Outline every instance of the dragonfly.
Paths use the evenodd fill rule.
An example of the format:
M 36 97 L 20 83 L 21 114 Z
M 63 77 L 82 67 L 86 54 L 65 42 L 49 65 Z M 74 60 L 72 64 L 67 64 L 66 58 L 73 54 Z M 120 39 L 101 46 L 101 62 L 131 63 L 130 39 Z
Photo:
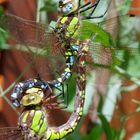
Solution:
M 15 104 L 15 106 L 19 106 L 24 104 L 21 101 L 22 99 L 27 97 L 28 98 L 25 93 L 29 92 L 29 95 L 36 96 L 38 100 L 37 101 L 37 105 L 39 105 L 40 101 L 43 96 L 39 97 L 38 94 L 38 89 L 37 91 L 37 95 L 32 95 L 32 93 L 36 92 L 35 88 L 40 89 L 44 93 L 47 88 L 49 87 L 51 92 L 52 87 L 56 87 L 58 88 L 63 82 L 71 77 L 72 73 L 72 68 L 76 59 L 78 54 L 82 47 L 83 41 L 81 44 L 81 40 L 77 40 L 77 37 L 79 37 L 78 29 L 81 28 L 80 21 L 82 20 L 100 18 L 105 15 L 107 11 L 101 16 L 98 17 L 92 16 L 100 1 L 100 0 L 96 1 L 95 5 L 90 2 L 86 4 L 81 6 L 81 1 L 68 0 L 63 0 L 65 1 L 59 1 L 59 7 L 62 14 L 63 12 L 63 16 L 58 20 L 56 28 L 53 30 L 57 37 L 57 38 L 62 46 L 62 51 L 64 48 L 64 56 L 66 59 L 66 68 L 62 74 L 61 75 L 60 80 L 59 78 L 55 81 L 46 81 L 38 79 L 33 79 L 17 84 L 12 95 L 13 101 Z M 69 118 L 68 123 L 63 125 L 63 127 L 58 127 L 64 129 L 64 131 L 60 132 L 61 129 L 55 128 L 51 128 L 46 130 L 48 131 L 43 132 L 43 137 L 48 137 L 44 139 L 59 139 L 68 134 L 74 131 L 82 113 L 83 106 L 84 104 L 84 100 L 79 98 L 79 97 L 83 96 L 84 99 L 85 82 L 85 78 L 84 71 L 82 67 L 81 66 L 79 72 L 78 70 L 78 75 L 80 75 L 77 81 L 77 89 L 76 87 L 77 94 L 84 94 L 79 96 L 76 96 L 75 105 L 75 109 L 73 113 L 75 115 Z M 24 21 L 19 18 L 8 14 L 6 20 L 10 21 L 14 19 L 20 23 Z M 45 116 L 46 116 L 45 112 L 42 108 L 42 106 L 38 106 L 40 107 L 34 108 L 30 107 L 36 112 L 38 108 L 40 110 L 38 111 L 42 114 L 44 121 L 46 121 L 44 117 Z M 12 129 L 11 133 L 16 132 L 18 136 L 21 131 L 20 129 L 16 129 L 15 132 L 13 128 L 9 128 L 9 130 Z M 92 11 L 88 16 L 84 16 L 84 14 L 80 16 L 79 15 L 91 9 Z M 27 132 L 29 134 L 34 135 L 35 128 L 34 127 L 32 128 L 33 132 Z M 106 50 L 110 52 L 110 51 L 115 50 L 113 47 L 113 49 L 107 48 Z M 28 23 L 28 25 L 33 26 L 34 29 L 34 25 L 33 22 Z M 0 136 L 5 136 L 8 134 L 4 133 Z M 92 43 L 91 43 L 87 45 L 91 48 Z M 87 50 L 85 49 L 83 53 L 87 53 L 88 49 Z M 30 43 L 25 41 L 23 44 L 29 43 L 30 45 Z M 83 65 L 82 58 L 81 59 L 81 65 Z M 69 125 L 69 122 L 74 125 L 72 126 Z M 89 36 L 93 38 L 94 40 L 94 35 Z M 25 136 L 26 136 L 26 132 L 25 130 L 23 133 L 25 132 Z M 27 25 L 25 21 L 24 20 L 25 25 Z M 35 25 L 39 28 L 38 29 L 42 28 Z M 36 42 L 32 42 L 33 45 Z M 57 83 L 57 86 L 55 86 L 55 83 Z M 33 100 L 33 104 L 36 103 Z M 27 115 L 29 113 L 27 109 Z M 77 110 L 78 114 L 75 114 Z M 24 113 L 23 111 L 23 117 L 25 114 Z M 40 136 L 39 134 L 39 139 L 41 139 Z M 31 97 L 31 99 L 34 98 L 35 97 Z M 27 108 L 25 106 L 25 111 Z M 31 135 L 27 135 L 27 137 L 30 136 Z M 19 122 L 20 126 L 22 122 L 21 123 Z M 85 28 L 86 30 L 89 28 Z M 49 33 L 46 35 L 50 35 Z M 30 48 L 27 49 L 30 50 Z M 30 105 L 30 103 L 27 104 Z M 29 91 L 32 90 L 34 91 Z M 81 105 L 76 105 L 79 104 Z M 2 131 L 3 133 L 3 128 Z
M 86 75 L 85 59 L 87 54 L 88 48 L 88 41 L 82 44 L 84 45 L 78 55 L 77 70 L 78 75 L 77 76 L 76 92 L 74 110 L 73 112 L 66 123 L 57 127 L 49 127 L 46 117 L 47 116 L 45 108 L 46 105 L 47 107 L 47 102 L 52 99 L 51 97 L 50 97 L 46 99 L 43 98 L 44 91 L 40 88 L 33 88 L 27 89 L 27 90 L 24 95 L 21 99 L 20 103 L 21 103 L 23 108 L 24 108 L 19 118 L 18 124 L 18 128 L 1 128 L 0 131 L 0 138 L 3 139 L 8 139 L 12 140 L 14 139 L 19 140 L 26 139 L 26 140 L 30 139 L 39 140 L 39 139 L 46 140 L 52 140 L 61 139 L 67 135 L 73 132 L 78 124 L 83 113 L 84 102 L 85 98 Z M 55 98 L 59 95 L 52 97 Z
M 55 80 L 44 82 L 44 80 L 40 80 L 40 78 L 32 79 L 18 83 L 15 87 L 12 94 L 11 93 L 12 101 L 14 106 L 18 107 L 20 106 L 20 102 L 19 101 L 23 93 L 29 88 L 36 87 L 41 87 L 45 91 L 49 89 L 50 93 L 52 88 L 60 89 L 61 86 L 63 89 L 63 82 L 67 80 L 71 77 L 72 73 L 71 71 L 75 61 L 77 53 L 80 47 L 80 41 L 76 39 L 78 35 L 78 30 L 80 26 L 79 13 L 80 12 L 81 13 L 85 12 L 85 11 L 93 8 L 92 14 L 100 1 L 97 1 L 94 5 L 90 2 L 86 4 L 81 6 L 81 2 L 75 1 L 59 1 L 59 10 L 62 15 L 58 20 L 56 26 L 53 30 L 53 35 L 56 34 L 56 38 L 63 49 L 66 65 L 66 66 L 60 77 Z M 17 25 L 19 24 L 25 27 L 27 25 L 26 24 L 22 19 L 12 15 L 8 14 L 1 18 L 2 23 L 7 24 L 7 29 L 8 27 L 10 31 L 11 29 L 9 28 L 13 27 L 13 24 Z M 35 41 L 30 42 L 32 40 L 28 38 L 29 41 L 22 39 L 21 35 L 20 35 L 16 32 L 14 35 L 18 41 L 22 40 L 22 44 L 28 44 L 28 45 L 32 44 L 32 47 L 35 43 Z M 38 36 L 41 36 L 38 40 L 39 44 L 44 38 L 44 35 L 42 40 L 42 36 L 42 32 L 40 30 Z M 30 24 L 31 30 L 32 31 L 36 27 L 31 23 L 27 23 Z M 89 19 L 89 17 L 82 17 L 83 21 L 85 19 Z M 21 30 L 19 26 L 19 29 L 21 33 L 19 34 L 22 34 L 22 28 Z M 45 43 L 50 41 L 48 40 L 46 39 Z M 90 18 L 98 18 L 96 17 L 91 17 L 90 15 Z M 28 50 L 32 50 L 29 47 Z M 105 11 L 104 15 L 107 12 Z M 47 50 L 49 49 L 44 48 Z M 45 38 L 47 38 L 46 35 Z
M 59 1 L 59 4 L 60 10 L 63 15 L 62 17 L 58 19 L 57 25 L 53 31 L 55 33 L 56 33 L 57 38 L 61 44 L 61 45 L 65 50 L 64 54 L 65 54 L 66 63 L 66 67 L 61 75 L 61 77 L 56 80 L 51 81 L 47 82 L 39 82 L 42 80 L 34 79 L 33 79 L 18 83 L 15 87 L 13 92 L 11 95 L 13 103 L 16 107 L 19 107 L 20 105 L 18 99 L 20 99 L 22 93 L 29 88 L 41 86 L 44 90 L 50 89 L 55 87 L 55 88 L 59 89 L 58 88 L 63 85 L 61 84 L 65 81 L 70 78 L 72 74 L 71 70 L 75 60 L 75 57 L 80 47 L 80 46 L 77 40 L 76 42 L 75 39 L 77 35 L 76 31 L 79 27 L 78 28 L 79 24 L 78 13 L 76 12 L 74 16 L 71 16 L 71 12 L 72 14 L 75 10 L 74 7 L 75 5 L 77 7 L 75 8 L 81 10 L 80 6 L 77 1 L 64 1 L 64 4 L 63 1 Z M 9 15 L 5 15 L 4 18 L 6 17 L 6 22 L 8 22 L 9 19 L 14 18 L 14 16 Z M 20 18 L 16 18 L 16 16 L 15 19 L 19 22 L 20 22 Z M 69 10 L 69 6 L 72 6 L 73 4 L 73 7 L 71 7 Z M 1 21 L 4 21 L 5 19 L 2 18 Z M 62 11 L 61 7 L 65 8 Z M 66 7 L 64 6 L 65 4 L 66 6 Z M 69 15 L 67 16 L 64 15 Z M 64 27 L 65 25 L 65 29 Z M 66 17 L 63 17 L 64 16 Z M 10 28 L 10 25 L 9 26 Z
M 100 0 L 96 1 L 95 5 L 94 3 L 89 2 L 83 5 L 81 5 L 81 1 L 76 1 L 70 0 L 72 1 L 59 1 L 59 10 L 62 15 L 58 20 L 55 28 L 52 29 L 51 33 L 43 33 L 46 32 L 46 27 L 42 28 L 41 28 L 43 25 L 31 22 L 27 22 L 27 21 L 13 15 L 9 14 L 5 14 L 1 19 L 1 23 L 5 25 L 9 30 L 10 31 L 14 29 L 12 28 L 18 28 L 18 31 L 16 31 L 10 36 L 14 36 L 14 40 L 15 38 L 19 43 L 27 46 L 27 45 L 36 46 L 44 46 L 44 45 L 48 46 L 53 45 L 48 42 L 54 42 L 47 36 L 55 36 L 55 39 L 59 42 L 54 49 L 59 50 L 62 52 L 63 52 L 65 60 L 66 66 L 64 69 L 64 72 L 61 72 L 60 77 L 55 80 L 48 81 L 40 80 L 42 78 L 38 78 L 32 79 L 18 83 L 15 87 L 12 94 L 11 95 L 14 107 L 20 107 L 20 103 L 19 101 L 22 95 L 28 88 L 37 87 L 41 87 L 44 91 L 49 90 L 51 93 L 51 89 L 54 88 L 61 90 L 60 87 L 63 88 L 63 82 L 68 80 L 71 77 L 72 73 L 72 68 L 76 59 L 76 57 L 77 53 L 80 48 L 80 40 L 77 39 L 78 35 L 78 31 L 80 27 L 81 28 L 80 24 L 80 20 L 100 18 L 104 16 L 106 14 L 107 10 L 105 12 L 102 16 L 97 17 L 93 16 L 94 17 L 91 16 L 94 12 L 97 7 L 98 3 L 99 5 Z M 37 42 L 32 39 L 32 36 L 27 39 L 23 37 L 23 32 L 26 32 L 22 30 L 28 30 L 33 33 L 36 29 L 37 27 L 38 33 L 38 38 Z M 88 15 L 90 16 L 81 16 L 81 18 L 79 18 L 80 15 L 91 8 L 92 12 Z M 39 52 L 41 54 L 44 50 L 49 52 L 50 50 L 51 52 L 50 47 L 44 47 L 44 49 L 41 48 L 41 53 Z M 31 48 L 27 47 L 27 49 L 25 50 L 31 51 L 33 55 L 34 54 L 33 49 L 35 48 Z M 16 25 L 16 26 L 20 25 L 19 28 L 14 26 Z M 37 67 L 37 68 L 41 67 L 43 70 L 42 66 L 38 66 Z M 49 67 L 48 65 L 48 68 L 52 69 L 54 69 Z M 39 50 L 35 52 L 38 53 Z M 41 61 L 37 62 L 35 63 L 41 63 L 39 62 Z M 30 29 L 27 27 L 28 25 Z M 60 45 L 61 43 L 61 47 L 58 45 Z M 23 28 L 20 27 L 25 27 Z M 42 44 L 40 43 L 43 42 Z
M 64 72 L 61 72 L 60 76 L 61 77 L 56 79 L 58 80 L 47 81 L 41 80 L 37 78 L 21 82 L 16 85 L 11 95 L 13 103 L 16 107 L 19 107 L 20 105 L 19 101 L 21 97 L 23 92 L 29 88 L 34 87 L 39 87 L 41 86 L 44 90 L 44 91 L 48 90 L 51 92 L 53 87 L 58 89 L 63 86 L 63 82 L 68 80 L 71 77 L 72 73 L 72 68 L 76 59 L 76 56 L 78 51 L 80 47 L 81 40 L 77 38 L 82 38 L 83 41 L 83 36 L 79 36 L 85 34 L 84 38 L 88 38 L 93 39 L 94 33 L 93 31 L 89 32 L 90 36 L 85 33 L 89 30 L 88 29 L 84 24 L 87 24 L 87 22 L 80 22 L 86 20 L 100 18 L 104 16 L 106 14 L 107 10 L 100 16 L 93 16 L 98 4 L 100 3 L 100 0 L 97 0 L 94 4 L 90 2 L 86 3 L 87 4 L 82 5 L 80 0 L 79 1 L 75 0 L 69 1 L 65 0 L 67 1 L 59 1 L 59 10 L 62 15 L 58 20 L 55 27 L 51 29 L 51 33 L 46 33 L 46 27 L 42 28 L 43 25 L 31 22 L 27 22 L 27 21 L 15 16 L 8 14 L 9 15 L 4 15 L 1 21 L 5 26 L 6 24 L 9 29 L 9 30 L 13 30 L 9 27 L 13 25 L 13 27 L 20 25 L 18 29 L 20 31 L 13 31 L 12 36 L 14 36 L 20 43 L 21 44 L 26 44 L 25 46 L 29 45 L 34 46 L 41 48 L 36 50 L 36 53 L 45 53 L 42 51 L 48 51 L 49 53 L 51 47 L 43 47 L 45 46 L 53 46 L 50 42 L 54 42 L 54 38 L 52 41 L 49 36 L 53 36 L 57 41 L 57 45 L 54 46 L 54 48 L 52 47 L 53 51 L 57 50 L 63 53 L 65 59 L 62 63 L 66 62 L 66 67 L 64 68 Z M 29 35 L 27 40 L 24 35 L 22 35 L 24 31 L 24 29 L 33 32 L 38 31 L 38 40 L 36 41 L 33 40 Z M 109 48 L 105 49 L 103 48 L 107 53 L 110 57 L 110 54 L 115 52 L 117 50 L 113 49 L 115 50 Z M 27 46 L 27 50 L 32 52 L 32 54 L 34 54 L 33 49 L 28 47 Z M 41 66 L 37 65 L 37 70 L 39 66 L 40 67 L 44 70 L 43 65 L 47 65 L 42 63 Z M 87 16 L 84 15 L 86 11 L 90 11 Z M 110 58 L 110 64 L 115 63 L 111 61 L 114 59 Z M 47 63 L 51 65 L 51 61 L 50 59 L 48 63 L 48 60 Z M 108 45 L 111 45 L 109 40 L 107 41 Z M 52 70 L 54 68 L 50 68 L 51 66 L 48 67 Z M 100 35 L 97 35 L 97 39 L 98 37 Z M 41 61 L 37 62 L 35 63 L 41 63 L 39 62 Z M 95 47 L 93 50 L 94 50 L 95 53 Z M 89 27 L 93 24 L 89 25 Z M 24 27 L 23 29 L 20 27 Z M 43 63 L 46 63 L 46 59 L 45 62 Z

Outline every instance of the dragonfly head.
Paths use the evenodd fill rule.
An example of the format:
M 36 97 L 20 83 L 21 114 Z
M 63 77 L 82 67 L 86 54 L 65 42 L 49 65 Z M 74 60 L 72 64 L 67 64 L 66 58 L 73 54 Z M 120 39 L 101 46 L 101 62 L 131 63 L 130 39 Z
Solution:
M 44 96 L 44 94 L 42 90 L 38 88 L 30 88 L 32 89 L 28 89 L 26 92 L 26 93 L 22 98 L 20 102 L 21 105 L 26 106 L 35 105 L 39 105 L 41 103 Z
M 78 0 L 59 0 L 59 6 L 58 4 L 59 10 L 59 12 L 64 15 L 68 15 L 72 13 L 78 9 Z

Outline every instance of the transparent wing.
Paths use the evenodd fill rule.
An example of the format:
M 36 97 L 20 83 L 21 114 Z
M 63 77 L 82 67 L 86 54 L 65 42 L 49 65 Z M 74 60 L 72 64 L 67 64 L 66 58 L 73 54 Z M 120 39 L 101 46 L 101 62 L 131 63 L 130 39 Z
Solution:
M 9 29 L 9 31 L 15 30 L 12 32 L 12 36 L 20 43 L 19 47 L 17 44 L 16 48 L 18 48 L 24 51 L 21 51 L 23 57 L 28 58 L 27 61 L 31 61 L 30 66 L 31 64 L 35 71 L 34 73 L 41 73 L 45 74 L 49 73 L 49 76 L 57 71 L 61 73 L 60 69 L 64 67 L 65 63 L 64 58 L 61 52 L 63 52 L 60 48 L 61 42 L 59 42 L 55 36 L 55 34 L 53 33 L 48 32 L 48 27 L 44 25 L 35 22 L 24 20 L 18 17 L 10 15 L 7 16 L 7 17 L 0 21 Z M 94 61 L 94 66 L 107 67 L 105 66 L 112 68 L 116 63 L 120 65 L 121 65 L 123 60 L 124 54 L 125 51 L 128 55 L 133 53 L 135 55 L 137 53 L 138 47 L 133 47 L 129 48 L 124 45 L 120 47 L 120 40 L 124 39 L 124 37 L 120 37 L 120 35 L 118 39 L 118 32 L 121 28 L 116 24 L 118 20 L 121 17 L 124 19 L 125 16 L 118 16 L 117 17 L 106 20 L 108 21 L 101 22 L 99 27 L 97 28 L 96 24 L 86 22 L 82 21 L 82 25 L 80 30 L 79 37 L 80 38 L 82 42 L 84 39 L 89 39 L 91 40 L 90 49 L 90 56 L 92 56 L 92 62 L 89 56 L 89 60 L 90 59 L 89 63 L 93 64 Z M 105 30 L 109 31 L 109 32 L 113 34 L 111 35 L 104 31 L 104 28 L 106 28 Z M 114 43 L 113 41 L 114 38 L 117 38 L 116 40 Z M 133 43 L 133 41 L 131 42 L 127 42 L 128 44 Z M 94 40 L 94 35 L 96 35 L 95 39 Z M 129 28 L 129 30 L 127 32 L 131 30 Z M 113 45 L 113 48 L 109 48 L 112 47 Z M 115 31 L 115 36 L 114 34 Z M 55 47 L 52 46 L 54 45 Z M 121 49 L 122 51 L 119 50 Z M 45 77 L 47 76 L 42 76 Z
M 0 139 L 3 140 L 24 140 L 24 138 L 22 134 L 20 129 L 16 127 L 6 127 L 4 128 L 0 128 Z
M 108 79 L 104 81 L 105 80 L 107 75 L 114 74 L 118 74 L 123 77 L 128 79 L 131 80 L 132 76 L 137 76 L 135 77 L 139 78 L 140 74 L 138 69 L 140 68 L 139 60 L 140 56 L 139 45 L 139 41 L 138 37 L 139 31 L 138 25 L 140 24 L 140 18 L 138 17 L 130 17 L 126 15 L 121 15 L 123 16 L 119 16 L 111 18 L 98 24 L 98 25 L 93 23 L 95 22 L 84 21 L 82 27 L 79 32 L 80 32 L 80 36 L 81 40 L 88 39 L 90 39 L 91 43 L 89 44 L 90 48 L 89 55 L 87 58 L 87 63 L 90 68 L 88 69 L 91 71 L 96 71 L 96 76 L 100 77 L 100 80 L 95 81 L 97 85 L 102 84 L 108 84 Z M 104 73 L 103 75 L 101 74 Z
M 15 55 L 22 57 L 25 62 L 22 64 L 26 66 L 24 67 L 28 67 L 30 71 L 28 71 L 28 78 L 35 77 L 39 74 L 44 78 L 44 77 L 48 77 L 54 74 L 56 74 L 56 72 L 61 73 L 65 64 L 65 61 L 63 55 L 63 51 L 60 46 L 61 46 L 61 42 L 59 42 L 54 32 L 49 32 L 49 30 L 48 26 L 31 21 L 25 20 L 19 17 L 9 14 L 5 14 L 0 20 L 0 24 L 4 29 L 8 30 L 10 37 L 10 41 L 12 45 L 10 45 L 10 49 L 15 52 Z

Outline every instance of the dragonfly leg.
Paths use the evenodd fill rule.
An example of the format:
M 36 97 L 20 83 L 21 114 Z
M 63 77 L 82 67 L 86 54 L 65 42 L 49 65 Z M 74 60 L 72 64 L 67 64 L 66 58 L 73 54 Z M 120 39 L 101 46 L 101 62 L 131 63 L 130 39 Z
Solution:
M 56 82 L 59 83 L 55 85 L 57 86 L 54 86 L 57 90 L 62 91 L 63 95 L 62 93 L 64 99 L 64 84 L 62 82 L 58 81 Z M 62 75 L 57 71 L 56 71 L 59 76 L 62 76 L 62 79 L 63 79 L 63 73 Z M 63 81 L 63 80 L 62 80 L 62 81 Z
M 51 96 L 45 99 L 45 102 L 49 102 L 48 101 L 56 99 L 64 93 L 59 93 L 59 94 Z
M 47 96 L 44 98 L 49 98 L 53 93 L 52 89 L 48 83 L 48 88 L 49 92 Z
M 78 7 L 82 6 L 81 5 L 81 0 L 79 0 L 78 3 Z
M 81 0 L 79 0 L 79 7 L 78 5 L 79 9 L 79 10 L 88 6 L 92 3 L 91 2 L 87 2 L 87 3 L 81 6 Z
M 52 109 L 66 109 L 68 107 L 68 83 L 66 84 L 67 90 L 66 90 L 66 98 L 65 99 L 66 101 L 64 102 L 64 100 L 54 103 L 54 105 L 56 105 L 56 106 L 53 106 L 53 108 Z M 64 106 L 59 106 L 60 104 L 64 104 Z M 63 93 L 64 93 L 64 90 L 63 90 Z M 64 96 L 65 94 L 63 94 Z M 65 103 L 65 104 L 64 103 Z
M 92 16 L 92 15 L 94 12 L 97 6 L 95 6 L 95 7 L 89 15 L 90 16 L 85 16 L 82 18 L 83 20 L 86 19 L 92 19 L 103 18 L 107 12 L 110 6 L 112 0 L 109 0 L 109 4 L 108 4 L 107 8 L 103 14 L 99 16 Z M 99 3 L 98 0 L 97 2 Z M 99 0 L 99 1 L 100 1 L 101 0 Z M 97 5 L 98 5 L 98 4 L 97 3 Z
M 92 12 L 93 11 L 94 12 L 98 5 L 100 1 L 101 0 L 97 0 L 93 5 L 91 2 L 89 2 L 81 7 L 80 10 L 81 8 L 80 13 L 84 12 L 93 8 Z M 90 4 L 90 5 L 89 6 L 89 4 Z M 85 7 L 86 7 L 86 8 L 85 9 Z
M 63 94 L 61 93 L 57 95 L 51 96 L 44 101 L 43 102 L 44 105 L 49 109 L 61 109 L 63 108 L 59 107 L 59 105 L 64 103 L 64 100 L 63 100 L 56 102 L 52 102 L 51 104 L 51 101 L 55 100 L 60 96 Z M 49 104 L 49 102 L 50 102 L 50 103 Z
M 62 95 L 64 99 L 64 84 L 62 87 L 62 91 L 61 89 L 62 92 L 56 95 L 53 95 L 47 98 L 43 101 L 43 103 L 47 108 L 52 109 L 63 109 L 67 108 L 68 102 L 68 84 L 66 84 L 67 88 L 66 93 L 66 105 L 62 106 L 58 106 L 61 104 L 64 104 L 64 100 L 61 100 L 57 102 L 57 101 L 54 100 L 58 100 L 56 99 Z M 56 102 L 53 102 L 54 101 Z
M 64 103 L 64 100 L 61 101 L 53 103 L 46 104 L 46 107 L 49 109 L 64 109 L 64 107 L 62 107 L 58 106 Z

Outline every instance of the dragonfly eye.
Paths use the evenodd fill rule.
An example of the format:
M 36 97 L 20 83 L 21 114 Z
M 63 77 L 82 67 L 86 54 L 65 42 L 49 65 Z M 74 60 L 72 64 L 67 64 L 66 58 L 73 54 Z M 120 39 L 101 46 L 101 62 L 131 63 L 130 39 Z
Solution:
M 63 12 L 68 14 L 72 12 L 74 7 L 72 3 L 70 3 L 66 4 L 63 8 Z

